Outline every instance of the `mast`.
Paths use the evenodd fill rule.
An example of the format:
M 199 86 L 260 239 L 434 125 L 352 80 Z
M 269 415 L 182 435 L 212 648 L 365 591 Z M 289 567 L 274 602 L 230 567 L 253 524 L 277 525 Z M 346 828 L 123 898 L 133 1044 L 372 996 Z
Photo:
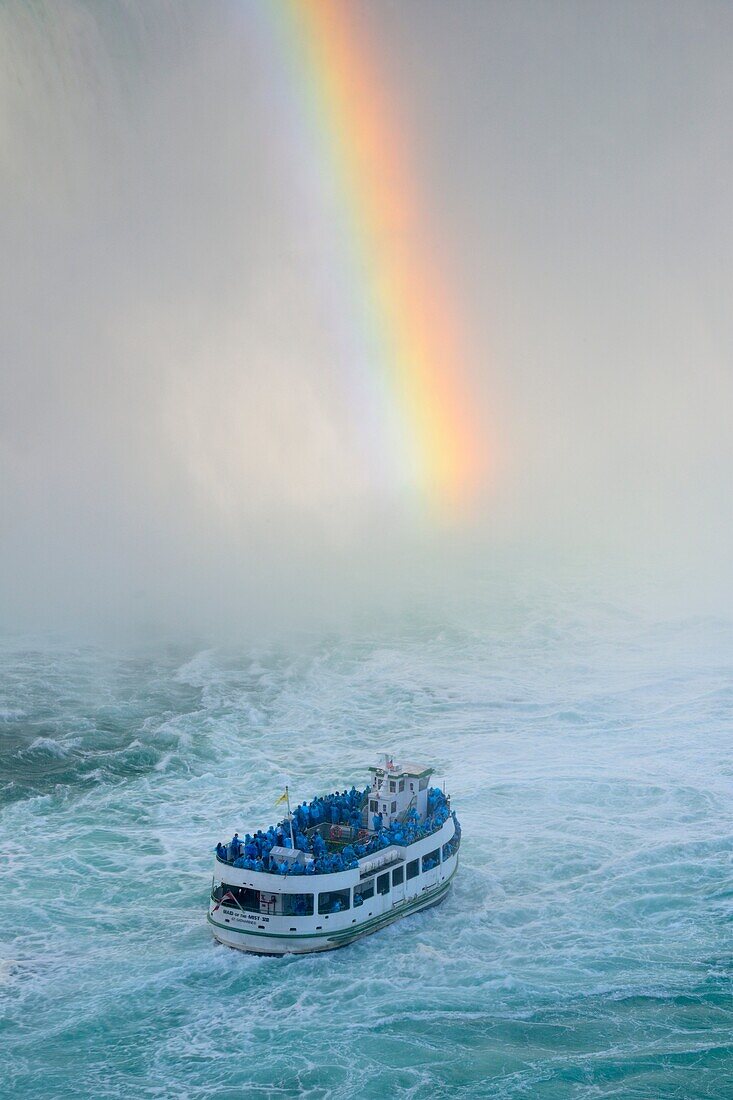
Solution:
M 295 853 L 296 848 L 293 830 L 293 825 L 292 816 L 289 797 L 289 788 L 287 784 L 285 788 L 289 822 L 291 838 L 293 850 Z

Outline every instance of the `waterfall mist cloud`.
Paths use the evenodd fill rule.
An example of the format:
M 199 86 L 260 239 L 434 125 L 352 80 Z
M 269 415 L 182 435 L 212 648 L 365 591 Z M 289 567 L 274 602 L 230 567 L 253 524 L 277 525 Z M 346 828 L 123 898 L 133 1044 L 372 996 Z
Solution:
M 429 592 L 465 587 L 484 563 L 610 561 L 685 574 L 693 588 L 722 596 L 733 539 L 729 481 L 733 457 L 730 299 L 733 165 L 729 125 L 733 12 L 713 5 L 597 3 L 478 5 L 461 0 L 354 3 L 371 29 L 436 236 L 470 326 L 467 376 L 495 458 L 492 476 L 469 518 L 451 528 L 419 513 L 398 475 L 387 493 L 364 457 L 363 410 L 370 384 L 333 352 L 334 301 L 313 291 L 328 264 L 316 156 L 296 133 L 282 57 L 257 3 L 238 2 L 11 3 L 0 10 L 0 225 L 5 263 L 0 307 L 0 600 L 8 626 L 258 619 L 399 598 L 413 586 Z

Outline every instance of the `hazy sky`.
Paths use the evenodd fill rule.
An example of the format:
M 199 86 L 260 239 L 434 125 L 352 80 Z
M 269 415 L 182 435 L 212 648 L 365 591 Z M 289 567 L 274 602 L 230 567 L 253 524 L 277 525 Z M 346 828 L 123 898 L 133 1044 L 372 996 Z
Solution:
M 185 605 L 240 616 L 298 602 L 399 585 L 419 555 L 448 588 L 458 558 L 611 562 L 702 578 L 707 598 L 730 596 L 733 372 L 732 368 L 733 8 L 721 3 L 564 3 L 474 0 L 365 0 L 357 4 L 430 225 L 425 229 L 461 306 L 469 355 L 466 377 L 495 461 L 492 476 L 466 524 L 448 529 L 416 515 L 406 495 L 376 489 L 359 446 L 364 380 L 333 350 L 339 298 L 321 299 L 313 287 L 339 284 L 328 241 L 329 190 L 298 111 L 298 82 L 266 11 L 275 0 L 6 1 L 0 9 L 0 228 L 3 256 L 0 308 L 0 605 L 11 628 L 150 614 L 156 620 Z

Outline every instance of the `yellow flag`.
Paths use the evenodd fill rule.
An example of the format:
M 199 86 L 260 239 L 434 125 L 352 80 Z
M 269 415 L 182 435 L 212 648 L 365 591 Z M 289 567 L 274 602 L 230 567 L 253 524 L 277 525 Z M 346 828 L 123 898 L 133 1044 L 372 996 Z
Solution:
M 288 797 L 288 793 L 287 790 L 276 800 L 275 805 L 278 805 L 282 803 L 287 801 Z

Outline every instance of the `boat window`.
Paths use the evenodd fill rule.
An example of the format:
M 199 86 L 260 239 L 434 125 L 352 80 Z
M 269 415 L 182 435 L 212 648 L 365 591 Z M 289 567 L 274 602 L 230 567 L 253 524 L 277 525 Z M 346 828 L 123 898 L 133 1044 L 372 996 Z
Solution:
M 325 914 L 336 913 L 350 908 L 350 889 L 345 890 L 325 892 L 318 894 L 318 911 L 321 915 Z
M 260 912 L 264 913 L 273 914 L 279 912 L 278 907 L 278 903 L 280 899 L 280 895 L 270 892 L 260 891 Z
M 393 887 L 402 884 L 404 880 L 404 867 L 397 867 L 392 872 L 392 881 Z
M 389 788 L 390 793 L 395 793 L 396 791 L 396 785 L 395 781 L 390 781 Z
M 308 916 L 313 915 L 314 909 L 314 895 L 310 893 L 305 894 L 282 894 L 282 911 L 283 915 L 292 916 Z
M 370 800 L 370 812 L 376 813 L 378 809 L 378 804 L 377 800 Z
M 390 876 L 388 872 L 377 877 L 377 893 L 381 895 L 389 894 L 390 888 Z
M 260 895 L 259 891 L 243 887 L 233 886 L 223 882 L 212 891 L 212 898 L 222 906 L 226 906 L 236 909 L 242 909 L 249 912 L 260 912 Z
M 427 789 L 428 785 L 428 777 L 419 780 L 419 790 L 423 790 Z
M 374 896 L 374 879 L 358 885 L 354 887 L 353 896 L 353 904 L 356 908 L 361 905 L 367 900 Z
M 455 835 L 450 841 L 443 845 L 442 854 L 443 861 L 447 860 L 457 852 L 460 846 L 460 836 Z
M 404 779 L 399 781 L 399 792 L 403 792 L 405 788 L 405 781 Z
M 406 877 L 408 881 L 413 878 L 418 876 L 419 870 L 419 861 L 420 860 L 416 859 L 407 864 L 406 873 Z
M 422 858 L 422 871 L 424 872 L 433 868 L 439 864 L 440 860 L 440 849 L 436 847 L 436 849 L 426 854 Z

